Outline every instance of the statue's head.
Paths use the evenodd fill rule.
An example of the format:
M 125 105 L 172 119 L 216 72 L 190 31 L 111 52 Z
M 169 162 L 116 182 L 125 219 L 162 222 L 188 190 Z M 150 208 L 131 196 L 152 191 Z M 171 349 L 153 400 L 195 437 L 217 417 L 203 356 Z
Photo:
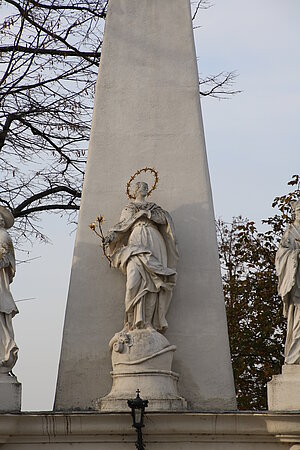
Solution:
M 158 173 L 154 168 L 146 167 L 142 169 L 138 169 L 130 178 L 126 185 L 126 192 L 129 199 L 136 199 L 136 193 L 139 197 L 143 196 L 144 198 L 145 196 L 149 197 L 154 190 L 156 189 L 158 181 L 159 181 Z M 147 183 L 145 182 L 136 182 L 131 191 L 131 186 L 136 177 L 142 173 L 144 173 L 143 172 L 152 174 L 154 178 L 154 182 L 150 189 L 149 188 Z
M 12 227 L 14 223 L 14 217 L 12 213 L 6 208 L 2 206 L 0 206 L 0 227 L 8 229 Z
M 148 184 L 145 182 L 137 182 L 134 186 L 134 192 L 133 192 L 135 199 L 139 193 L 141 195 L 146 197 L 149 191 Z

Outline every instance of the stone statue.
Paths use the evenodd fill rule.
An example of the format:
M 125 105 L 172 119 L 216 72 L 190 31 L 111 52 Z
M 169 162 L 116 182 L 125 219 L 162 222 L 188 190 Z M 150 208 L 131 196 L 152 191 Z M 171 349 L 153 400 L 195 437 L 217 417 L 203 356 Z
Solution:
M 159 206 L 146 200 L 149 190 L 146 182 L 137 182 L 134 187 L 133 200 L 122 211 L 120 220 L 110 231 L 104 242 L 107 247 L 113 267 L 118 268 L 127 276 L 125 303 L 125 330 L 151 328 L 163 333 L 167 328 L 166 314 L 169 306 L 176 277 L 176 266 L 178 258 L 178 254 L 173 223 L 170 215 Z
M 7 374 L 11 372 L 17 360 L 18 354 L 18 348 L 14 340 L 14 333 L 12 325 L 12 319 L 18 312 L 18 310 L 11 294 L 9 286 L 12 281 L 15 274 L 15 260 L 13 244 L 10 236 L 6 230 L 12 227 L 14 222 L 14 218 L 10 211 L 2 206 L 0 206 L 0 374 Z
M 156 204 L 147 201 L 146 197 L 154 190 L 158 181 L 158 175 L 155 169 L 145 168 L 139 170 L 132 176 L 127 184 L 127 194 L 131 201 L 122 211 L 120 220 L 102 240 L 105 250 L 104 255 L 108 256 L 112 267 L 120 269 L 126 276 L 125 313 L 124 327 L 111 338 L 109 344 L 111 352 L 113 385 L 110 393 L 96 402 L 98 408 L 103 411 L 118 410 L 127 410 L 127 400 L 138 385 L 151 401 L 151 408 L 161 410 L 178 409 L 186 409 L 186 400 L 178 394 L 178 374 L 172 371 L 172 362 L 176 346 L 170 344 L 164 334 L 168 326 L 166 317 L 176 279 L 176 267 L 178 259 L 178 253 L 173 222 L 168 212 Z M 155 182 L 149 191 L 147 182 L 137 182 L 134 186 L 132 195 L 130 191 L 130 185 L 134 178 L 143 172 L 151 172 L 155 177 Z
M 284 233 L 277 252 L 275 261 L 278 278 L 278 292 L 283 301 L 283 313 L 287 320 L 287 334 L 285 346 L 285 364 L 300 364 L 300 199 L 292 204 L 295 215 L 295 219 L 293 223 L 288 226 Z

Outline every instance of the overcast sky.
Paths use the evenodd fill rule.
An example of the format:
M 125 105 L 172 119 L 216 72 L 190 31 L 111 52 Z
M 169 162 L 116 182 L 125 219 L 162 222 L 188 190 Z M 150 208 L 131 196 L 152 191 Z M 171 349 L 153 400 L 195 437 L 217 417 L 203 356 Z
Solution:
M 202 105 L 206 139 L 216 217 L 221 216 L 229 222 L 231 217 L 239 214 L 258 221 L 272 213 L 271 204 L 273 197 L 286 191 L 286 183 L 294 173 L 299 173 L 299 155 L 300 127 L 299 123 L 300 95 L 300 51 L 300 4 L 299 0 L 288 0 L 284 2 L 277 0 L 215 0 L 213 7 L 200 13 L 194 25 L 199 27 L 195 32 L 199 71 L 205 75 L 214 74 L 224 70 L 235 70 L 238 75 L 235 88 L 244 91 L 229 100 L 222 101 L 206 98 L 202 100 Z M 20 313 L 14 320 L 17 342 L 20 348 L 19 360 L 14 371 L 23 385 L 23 410 L 47 410 L 52 409 L 65 308 L 73 248 L 74 235 L 69 235 L 71 230 L 59 216 L 45 216 L 43 222 L 45 230 L 53 241 L 52 245 L 35 245 L 31 257 L 39 257 L 34 262 L 20 265 L 12 289 L 16 300 L 31 298 L 33 300 L 18 302 Z

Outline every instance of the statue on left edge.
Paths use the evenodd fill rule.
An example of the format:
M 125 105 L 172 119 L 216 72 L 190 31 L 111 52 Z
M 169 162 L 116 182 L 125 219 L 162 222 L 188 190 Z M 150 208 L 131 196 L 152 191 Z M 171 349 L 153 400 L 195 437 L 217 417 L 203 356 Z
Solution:
M 15 258 L 13 244 L 10 236 L 6 230 L 12 227 L 14 223 L 14 218 L 11 212 L 3 206 L 0 206 L 0 374 L 9 374 L 16 363 L 18 356 L 18 348 L 14 339 L 14 333 L 12 323 L 12 318 L 19 312 L 12 296 L 9 286 L 13 279 L 15 274 Z

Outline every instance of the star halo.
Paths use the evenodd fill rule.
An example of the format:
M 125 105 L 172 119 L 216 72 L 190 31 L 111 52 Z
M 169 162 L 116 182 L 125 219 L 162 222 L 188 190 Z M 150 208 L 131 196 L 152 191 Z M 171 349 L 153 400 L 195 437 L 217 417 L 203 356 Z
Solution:
M 131 176 L 126 185 L 126 193 L 129 199 L 135 199 L 135 196 L 130 193 L 130 188 L 132 183 L 138 175 L 139 175 L 144 172 L 149 172 L 153 175 L 154 179 L 154 182 L 151 188 L 148 192 L 147 197 L 149 197 L 156 188 L 159 180 L 158 171 L 153 168 L 148 167 L 144 167 L 146 168 L 139 169 Z

